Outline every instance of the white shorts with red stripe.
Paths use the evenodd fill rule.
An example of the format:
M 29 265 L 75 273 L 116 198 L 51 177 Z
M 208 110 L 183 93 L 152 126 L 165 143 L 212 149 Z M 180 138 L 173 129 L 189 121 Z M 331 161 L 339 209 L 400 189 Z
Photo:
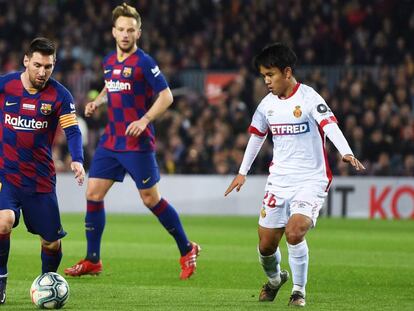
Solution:
M 259 218 L 259 225 L 266 228 L 285 228 L 289 219 L 293 214 L 299 214 L 304 215 L 310 218 L 315 226 L 320 210 L 323 206 L 327 193 L 323 184 L 311 184 L 309 185 L 289 188 L 282 190 L 273 190 L 267 189 L 263 200 Z

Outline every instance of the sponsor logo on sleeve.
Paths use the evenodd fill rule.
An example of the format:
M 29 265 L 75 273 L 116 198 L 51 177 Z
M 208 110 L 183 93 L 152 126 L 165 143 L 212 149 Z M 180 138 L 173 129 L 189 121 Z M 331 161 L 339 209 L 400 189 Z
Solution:
M 320 114 L 324 114 L 331 111 L 325 104 L 322 103 L 317 106 L 317 110 Z
M 151 68 L 151 71 L 155 78 L 156 77 L 161 73 L 161 72 L 158 66 L 153 67 L 155 68 Z

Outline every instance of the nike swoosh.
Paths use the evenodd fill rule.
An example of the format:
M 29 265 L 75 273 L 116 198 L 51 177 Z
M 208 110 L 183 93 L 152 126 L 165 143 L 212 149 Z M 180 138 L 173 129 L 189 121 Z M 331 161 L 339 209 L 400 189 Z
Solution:
M 111 69 L 107 70 L 104 70 L 104 74 L 106 74 L 112 71 Z
M 151 178 L 151 177 L 146 178 L 148 179 L 143 179 L 142 182 L 144 184 L 148 183 Z
M 10 102 L 6 101 L 5 105 L 8 106 L 10 106 L 18 104 L 17 102 Z

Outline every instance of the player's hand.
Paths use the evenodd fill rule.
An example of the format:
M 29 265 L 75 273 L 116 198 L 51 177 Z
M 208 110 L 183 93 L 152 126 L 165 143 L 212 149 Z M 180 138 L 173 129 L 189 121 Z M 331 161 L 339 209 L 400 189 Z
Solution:
M 232 191 L 236 188 L 236 190 L 238 193 L 246 180 L 246 176 L 244 175 L 238 174 L 233 180 L 227 189 L 224 194 L 224 196 L 226 196 Z
M 356 158 L 352 155 L 351 154 L 347 154 L 343 156 L 342 159 L 344 162 L 349 163 L 358 171 L 361 170 L 365 170 L 365 168 L 361 162 Z
M 149 123 L 149 119 L 145 117 L 142 117 L 142 118 L 129 124 L 125 132 L 125 135 L 133 136 L 134 137 L 138 137 L 141 133 L 145 131 L 146 128 Z
M 75 174 L 75 178 L 80 186 L 83 184 L 85 177 L 85 171 L 82 164 L 79 162 L 75 162 L 75 161 L 71 163 L 71 169 L 74 173 Z
M 88 103 L 87 103 L 85 107 L 85 111 L 84 112 L 86 117 L 90 117 L 95 111 L 98 107 L 98 106 L 95 101 L 93 101 Z

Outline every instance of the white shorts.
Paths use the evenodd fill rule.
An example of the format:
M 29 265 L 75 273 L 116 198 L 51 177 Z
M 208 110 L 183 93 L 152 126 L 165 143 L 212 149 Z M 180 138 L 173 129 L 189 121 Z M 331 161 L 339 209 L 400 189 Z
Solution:
M 289 190 L 277 191 L 268 189 L 265 193 L 259 218 L 259 225 L 266 228 L 285 228 L 289 219 L 293 214 L 299 214 L 307 216 L 312 220 L 314 226 L 315 226 L 320 210 L 323 206 L 327 193 L 324 185 L 312 184 L 314 185 L 303 186 L 295 188 L 290 188 Z

